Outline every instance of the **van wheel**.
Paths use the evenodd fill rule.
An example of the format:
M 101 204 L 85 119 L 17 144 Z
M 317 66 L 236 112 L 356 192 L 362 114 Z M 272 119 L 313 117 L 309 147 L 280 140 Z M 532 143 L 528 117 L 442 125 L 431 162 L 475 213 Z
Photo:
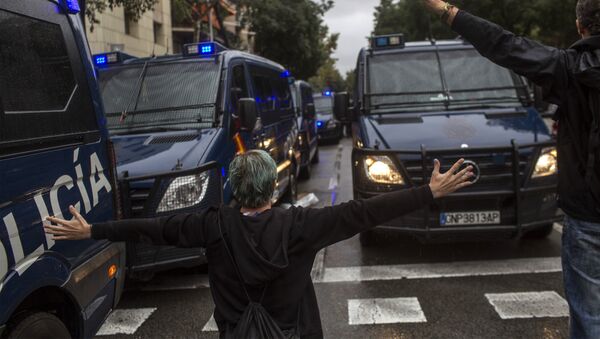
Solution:
M 315 153 L 315 154 L 312 159 L 311 162 L 312 164 L 316 164 L 319 163 L 320 159 L 319 161 L 319 148 L 318 145 Z
M 369 247 L 374 245 L 376 241 L 376 235 L 374 231 L 370 230 L 363 232 L 359 234 L 359 238 L 360 242 L 363 247 Z
M 55 339 L 71 338 L 71 335 L 69 331 L 62 321 L 57 317 L 49 313 L 43 312 L 38 312 L 27 316 L 21 320 L 9 334 L 8 339 Z
M 549 224 L 539 228 L 532 231 L 527 232 L 525 235 L 526 238 L 533 239 L 543 239 L 548 237 L 553 231 L 553 224 Z
M 310 163 L 301 169 L 300 174 L 300 179 L 305 180 L 306 180 L 310 179 L 312 171 L 311 166 L 311 164 Z
M 281 201 L 284 203 L 287 203 L 293 205 L 297 202 L 297 194 L 298 196 L 297 187 L 297 179 L 295 174 L 296 172 L 296 167 L 292 166 L 290 173 L 288 189 L 287 190 Z

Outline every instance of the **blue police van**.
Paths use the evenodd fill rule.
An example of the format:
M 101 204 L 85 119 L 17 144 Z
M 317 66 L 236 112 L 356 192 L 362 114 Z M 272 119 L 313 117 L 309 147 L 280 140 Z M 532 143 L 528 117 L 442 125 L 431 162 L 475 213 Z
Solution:
M 5 338 L 37 338 L 41 337 L 68 338 L 92 337 L 118 301 L 123 286 L 125 255 L 123 245 L 91 240 L 68 242 L 55 241 L 45 234 L 42 226 L 48 215 L 70 218 L 67 206 L 72 205 L 92 223 L 113 219 L 118 215 L 115 206 L 114 163 L 93 66 L 83 27 L 78 14 L 80 10 L 76 0 L 21 0 L 0 2 L 0 337 Z
M 476 169 L 475 185 L 436 202 L 426 208 L 390 222 L 378 228 L 407 233 L 425 241 L 451 241 L 497 239 L 523 236 L 544 237 L 550 234 L 554 222 L 558 220 L 556 198 L 557 172 L 557 151 L 551 133 L 535 108 L 528 88 L 520 76 L 485 59 L 470 45 L 460 40 L 405 43 L 402 35 L 372 37 L 370 47 L 362 49 L 358 57 L 353 109 L 348 109 L 348 94 L 336 94 L 335 113 L 340 119 L 353 121 L 354 143 L 352 161 L 355 198 L 367 198 L 384 192 L 427 184 L 430 179 L 434 159 L 439 158 L 446 170 L 458 159 L 463 158 Z M 361 242 L 365 245 L 373 243 L 374 231 L 361 234 Z
M 228 50 L 216 42 L 183 45 L 183 54 L 141 58 L 136 58 L 119 53 L 107 53 L 94 56 L 109 128 L 117 159 L 117 174 L 121 183 L 125 218 L 148 217 L 172 213 L 176 209 L 196 210 L 211 205 L 234 203 L 227 177 L 228 165 L 236 154 L 247 149 L 261 149 L 267 151 L 277 163 L 278 179 L 273 201 L 295 201 L 297 194 L 297 179 L 301 162 L 298 145 L 298 129 L 289 80 L 290 74 L 280 65 L 266 59 L 240 51 Z M 128 270 L 133 278 L 147 279 L 156 271 L 179 267 L 197 266 L 206 260 L 202 249 L 182 249 L 144 244 L 127 244 Z M 211 165 L 207 172 L 193 174 L 182 180 L 162 188 L 152 179 L 145 177 L 154 173 L 192 171 L 199 166 Z M 163 194 L 156 194 L 157 187 L 163 190 Z
M 318 135 L 316 113 L 313 97 L 313 90 L 311 85 L 307 81 L 296 80 L 292 92 L 298 121 L 299 131 L 298 144 L 301 154 L 300 169 L 301 167 L 300 179 L 309 179 L 311 175 L 311 165 L 319 162 Z
M 314 101 L 316 109 L 317 117 L 318 138 L 320 142 L 325 144 L 330 143 L 338 143 L 343 136 L 343 125 L 333 114 L 334 101 L 335 93 L 329 90 L 325 90 L 322 94 L 318 94 L 314 96 Z

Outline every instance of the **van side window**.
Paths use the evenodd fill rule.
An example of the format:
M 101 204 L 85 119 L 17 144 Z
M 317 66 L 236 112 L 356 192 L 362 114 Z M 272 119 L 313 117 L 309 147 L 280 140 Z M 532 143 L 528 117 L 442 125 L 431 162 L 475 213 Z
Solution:
M 49 146 L 57 146 L 56 139 L 50 144 L 42 140 L 62 136 L 63 141 L 57 144 L 75 141 L 73 136 L 78 133 L 97 130 L 97 123 L 86 81 L 77 81 L 73 64 L 74 56 L 80 58 L 72 37 L 70 43 L 74 53 L 69 53 L 69 47 L 65 36 L 64 27 L 69 27 L 65 17 L 59 16 L 65 23 L 56 23 L 19 15 L 0 10 L 0 77 L 0 156 L 9 153 L 8 148 L 17 151 L 15 144 L 21 144 L 19 151 L 27 151 L 33 148 L 43 148 L 45 143 Z M 83 72 L 81 65 L 77 65 L 79 73 Z M 68 36 L 73 37 L 69 28 Z
M 237 109 L 237 104 L 240 98 L 249 98 L 248 89 L 244 67 L 243 65 L 235 65 L 232 70 L 231 96 L 231 112 L 235 112 Z
M 256 99 L 261 115 L 264 124 L 274 123 L 280 120 L 282 115 L 288 115 L 293 116 L 292 97 L 290 87 L 286 79 L 281 77 L 281 74 L 275 70 L 253 66 L 250 70 L 252 80 Z
M 310 87 L 306 86 L 302 86 L 301 88 L 301 92 L 303 107 L 302 106 L 303 111 L 305 109 L 307 104 L 312 103 L 314 102 L 312 89 Z

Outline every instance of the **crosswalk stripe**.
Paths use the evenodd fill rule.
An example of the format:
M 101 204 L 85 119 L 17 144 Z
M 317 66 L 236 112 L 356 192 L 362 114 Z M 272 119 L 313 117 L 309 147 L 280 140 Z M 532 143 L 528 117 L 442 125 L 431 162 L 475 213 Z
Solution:
M 405 323 L 422 323 L 427 321 L 417 298 L 378 298 L 376 299 L 354 299 L 348 300 L 348 313 L 349 325 L 363 325 L 382 324 Z
M 549 258 L 539 258 L 517 259 L 490 261 L 477 261 L 442 263 L 424 264 L 392 265 L 370 266 L 342 267 L 325 268 L 322 279 L 314 282 L 323 283 L 350 282 L 374 281 L 408 279 L 424 279 L 500 275 L 547 273 L 561 272 L 561 257 L 551 257 Z
M 138 309 L 122 309 L 114 310 L 110 315 L 97 333 L 98 336 L 122 334 L 134 334 L 141 325 L 155 312 L 157 308 L 140 308 Z
M 210 318 L 205 325 L 202 330 L 204 332 L 213 332 L 218 331 L 218 327 L 214 318 L 214 313 Z
M 531 318 L 554 317 L 569 317 L 568 303 L 559 295 L 553 291 L 545 291 L 543 292 L 528 292 L 514 293 L 484 294 L 489 302 L 497 312 L 501 319 L 518 319 Z

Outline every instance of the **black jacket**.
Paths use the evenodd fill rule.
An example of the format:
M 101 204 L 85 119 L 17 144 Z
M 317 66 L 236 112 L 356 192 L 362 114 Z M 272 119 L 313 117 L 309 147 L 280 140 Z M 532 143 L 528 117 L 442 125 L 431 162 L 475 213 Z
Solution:
M 262 304 L 283 330 L 295 328 L 299 318 L 301 338 L 323 338 L 316 296 L 310 274 L 316 254 L 320 249 L 353 236 L 368 229 L 424 207 L 434 200 L 428 185 L 381 195 L 367 200 L 353 201 L 333 207 L 318 209 L 291 208 L 287 210 L 274 208 L 254 217 L 243 217 L 239 211 L 228 207 L 212 208 L 197 214 L 184 214 L 154 219 L 142 219 L 126 220 L 92 225 L 92 238 L 119 241 L 147 242 L 159 245 L 172 245 L 182 247 L 206 247 L 209 266 L 209 279 L 215 306 L 214 316 L 221 333 L 229 325 L 236 324 L 248 302 L 221 239 L 216 218 L 221 217 L 223 231 L 231 246 L 234 255 L 254 302 L 260 299 L 265 283 L 268 287 Z
M 529 39 L 517 36 L 497 25 L 472 15 L 465 11 L 459 11 L 451 28 L 472 44 L 485 57 L 498 64 L 526 77 L 543 88 L 545 101 L 559 105 L 557 117 L 559 122 L 558 141 L 559 163 L 559 179 L 558 190 L 560 207 L 571 217 L 590 222 L 600 223 L 600 180 L 600 156 L 596 156 L 595 166 L 592 175 L 594 185 L 590 185 L 585 179 L 586 170 L 590 153 L 590 132 L 593 119 L 592 106 L 596 114 L 600 114 L 600 35 L 581 40 L 566 50 L 549 47 Z M 599 153 L 597 148 L 593 154 Z

